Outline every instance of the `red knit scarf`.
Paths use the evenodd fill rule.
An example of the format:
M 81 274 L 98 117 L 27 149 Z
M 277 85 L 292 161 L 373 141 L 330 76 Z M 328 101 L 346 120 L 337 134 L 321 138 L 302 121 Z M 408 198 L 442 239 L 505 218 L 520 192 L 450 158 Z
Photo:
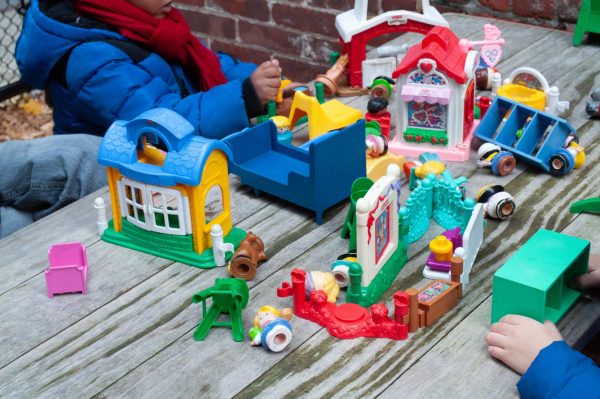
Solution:
M 174 8 L 162 19 L 156 18 L 145 11 L 124 0 L 76 0 L 75 4 L 78 11 L 95 19 L 108 24 L 117 29 L 120 34 L 144 45 L 170 62 L 178 62 L 182 65 L 188 76 L 192 78 L 200 91 L 205 91 L 213 87 L 228 82 L 221 69 L 219 60 L 216 54 L 201 44 L 198 39 L 193 36 L 187 23 L 182 15 Z

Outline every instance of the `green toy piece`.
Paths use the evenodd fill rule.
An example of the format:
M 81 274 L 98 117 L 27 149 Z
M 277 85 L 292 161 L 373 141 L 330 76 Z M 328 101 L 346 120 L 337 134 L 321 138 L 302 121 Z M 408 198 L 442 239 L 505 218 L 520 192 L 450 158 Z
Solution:
M 575 202 L 575 203 L 571 204 L 570 209 L 570 213 L 581 213 L 585 212 L 590 213 L 600 213 L 600 197 L 594 197 Z
M 315 85 L 315 95 L 319 104 L 321 104 L 325 103 L 325 99 L 324 86 L 322 82 L 316 82 Z
M 590 245 L 588 241 L 559 233 L 542 229 L 535 234 L 494 274 L 493 282 L 491 322 L 494 323 L 506 314 L 516 314 L 526 316 L 542 322 L 550 320 L 556 323 L 564 315 L 580 296 L 580 292 L 568 287 L 574 277 L 587 272 L 589 260 Z
M 595 33 L 600 34 L 600 0 L 582 0 L 579 16 L 573 37 L 573 43 L 576 47 L 581 44 L 583 37 L 586 33 Z
M 356 251 L 356 230 L 355 226 L 356 208 L 356 203 L 359 199 L 364 197 L 365 195 L 374 184 L 372 180 L 367 177 L 363 177 L 355 180 L 352 185 L 350 198 L 351 202 L 341 232 L 341 237 L 344 239 L 349 239 L 349 245 L 348 243 L 349 252 Z
M 244 329 L 242 323 L 242 310 L 247 306 L 249 298 L 249 290 L 245 280 L 237 278 L 216 278 L 214 286 L 193 295 L 192 299 L 193 303 L 202 302 L 202 307 L 203 313 L 202 320 L 195 331 L 193 336 L 196 341 L 203 341 L 212 327 L 231 327 L 234 341 L 239 342 L 244 341 Z M 230 314 L 230 321 L 216 321 L 220 314 Z M 206 309 L 206 300 L 212 297 L 212 304 L 207 313 Z

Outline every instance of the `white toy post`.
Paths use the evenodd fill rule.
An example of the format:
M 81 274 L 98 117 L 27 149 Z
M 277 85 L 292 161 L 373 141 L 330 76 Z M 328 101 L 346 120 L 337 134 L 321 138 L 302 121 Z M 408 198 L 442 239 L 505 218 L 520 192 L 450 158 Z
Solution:
M 97 211 L 97 224 L 98 234 L 101 236 L 108 227 L 106 212 L 106 203 L 102 197 L 97 197 L 94 202 L 94 207 Z
M 234 248 L 233 244 L 229 243 L 224 243 L 223 238 L 223 231 L 221 225 L 216 224 L 211 227 L 212 248 L 214 261 L 217 267 L 221 266 L 225 266 L 226 262 L 226 257 L 225 259 L 226 252 L 234 253 Z

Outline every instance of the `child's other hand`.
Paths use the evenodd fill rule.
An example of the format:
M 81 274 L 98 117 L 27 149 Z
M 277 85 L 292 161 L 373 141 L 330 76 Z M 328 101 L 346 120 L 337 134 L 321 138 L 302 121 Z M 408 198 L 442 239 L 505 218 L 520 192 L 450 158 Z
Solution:
M 281 71 L 278 60 L 274 59 L 261 63 L 250 77 L 250 79 L 259 98 L 264 106 L 267 102 L 275 100 L 281 83 Z
M 488 350 L 491 356 L 500 360 L 520 374 L 524 374 L 542 349 L 548 346 L 555 341 L 559 341 L 563 339 L 560 333 L 552 322 L 547 321 L 543 324 L 537 321 L 527 317 L 516 315 L 506 315 L 498 322 L 492 325 L 489 332 L 485 335 L 485 340 L 488 345 Z
M 600 255 L 591 254 L 589 258 L 589 262 L 588 273 L 575 277 L 572 282 L 573 287 L 581 290 L 591 288 L 600 288 Z

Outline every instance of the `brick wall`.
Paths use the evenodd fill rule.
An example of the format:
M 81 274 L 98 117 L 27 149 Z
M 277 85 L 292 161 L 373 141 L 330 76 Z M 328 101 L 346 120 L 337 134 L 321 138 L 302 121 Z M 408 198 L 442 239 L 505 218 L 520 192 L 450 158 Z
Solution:
M 299 81 L 312 79 L 316 73 L 322 73 L 327 69 L 329 53 L 334 50 L 340 50 L 334 20 L 336 15 L 353 7 L 355 0 L 177 0 L 178 6 L 184 13 L 193 31 L 214 50 L 222 50 L 235 55 L 244 60 L 259 63 L 273 55 L 281 61 L 286 76 Z M 561 29 L 572 29 L 577 17 L 581 0 L 430 0 L 440 12 L 457 12 L 498 18 Z M 386 11 L 400 9 L 415 10 L 416 0 L 369 0 L 369 13 L 374 15 Z

